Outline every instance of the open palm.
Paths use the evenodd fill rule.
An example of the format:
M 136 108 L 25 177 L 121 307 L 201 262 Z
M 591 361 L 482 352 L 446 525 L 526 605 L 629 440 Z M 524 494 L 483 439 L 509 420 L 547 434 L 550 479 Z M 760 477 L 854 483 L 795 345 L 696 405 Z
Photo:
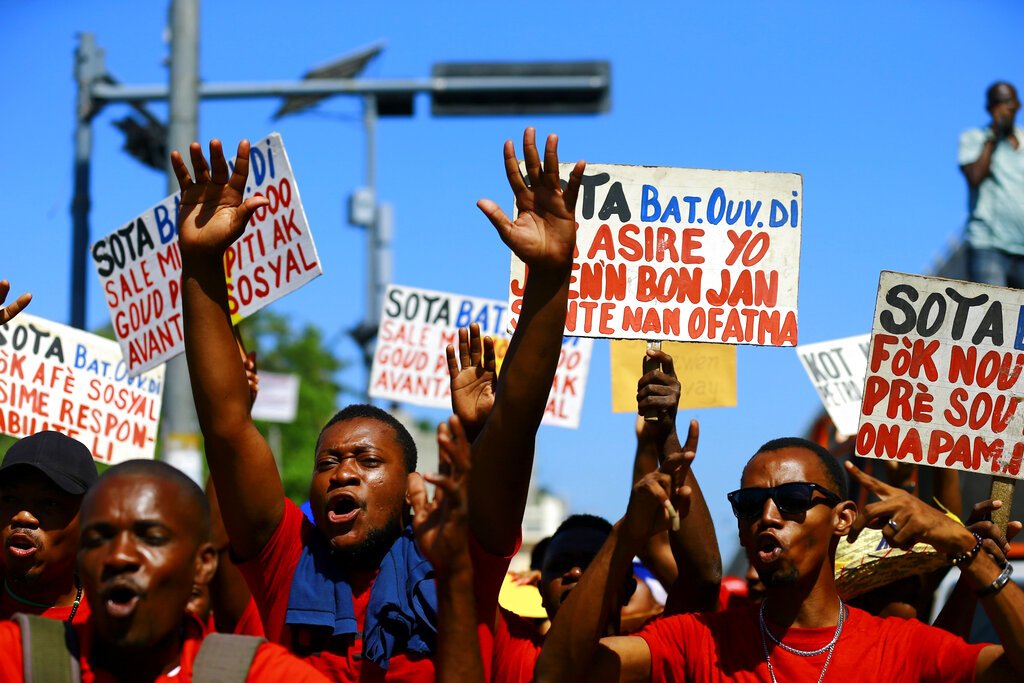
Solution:
M 244 139 L 239 145 L 233 170 L 230 174 L 220 141 L 215 139 L 210 142 L 210 165 L 205 161 L 200 144 L 192 143 L 189 150 L 196 177 L 192 178 L 180 154 L 176 150 L 171 154 L 172 165 L 181 190 L 181 199 L 178 216 L 179 246 L 186 255 L 220 255 L 243 234 L 246 224 L 255 210 L 269 202 L 263 196 L 255 196 L 243 201 L 243 194 L 247 180 L 249 163 L 249 143 Z
M 492 223 L 507 246 L 527 265 L 534 268 L 566 267 L 572 262 L 576 233 L 575 206 L 585 164 L 579 160 L 571 173 L 567 186 L 563 192 L 560 184 L 557 151 L 557 135 L 548 135 L 542 166 L 535 139 L 535 131 L 532 127 L 525 130 L 523 144 L 524 158 L 529 185 L 525 182 L 516 159 L 512 141 L 506 141 L 504 147 L 504 162 L 510 186 L 515 196 L 518 215 L 514 222 L 491 200 L 481 200 L 478 205 Z

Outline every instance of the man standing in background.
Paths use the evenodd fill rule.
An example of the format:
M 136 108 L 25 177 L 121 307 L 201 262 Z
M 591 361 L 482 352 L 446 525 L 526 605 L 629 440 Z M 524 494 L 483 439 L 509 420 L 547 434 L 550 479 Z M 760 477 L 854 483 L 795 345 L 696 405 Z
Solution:
M 987 89 L 986 108 L 992 118 L 988 126 L 965 131 L 960 137 L 958 159 L 969 186 L 969 215 L 966 236 L 969 247 L 968 274 L 970 280 L 993 285 L 1024 288 L 1024 151 L 1021 147 L 1024 131 L 1015 126 L 1015 118 L 1020 105 L 1015 87 L 1006 82 L 996 82 Z

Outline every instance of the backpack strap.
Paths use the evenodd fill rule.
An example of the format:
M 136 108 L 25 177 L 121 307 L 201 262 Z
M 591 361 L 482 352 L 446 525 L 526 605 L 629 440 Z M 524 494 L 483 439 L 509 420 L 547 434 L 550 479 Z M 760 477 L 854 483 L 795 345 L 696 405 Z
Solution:
M 72 628 L 62 621 L 29 614 L 17 613 L 11 617 L 19 626 L 21 633 L 24 683 L 79 683 L 81 678 L 79 662 L 77 656 L 77 646 Z
M 257 650 L 266 640 L 259 637 L 212 633 L 204 639 L 194 663 L 192 677 L 193 683 L 245 683 Z

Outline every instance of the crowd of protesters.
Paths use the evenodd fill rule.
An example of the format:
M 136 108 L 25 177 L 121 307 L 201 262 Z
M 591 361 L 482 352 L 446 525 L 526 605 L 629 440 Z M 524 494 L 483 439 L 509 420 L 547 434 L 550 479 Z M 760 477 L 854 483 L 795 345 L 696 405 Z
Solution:
M 676 423 L 681 390 L 669 354 L 648 350 L 650 369 L 638 383 L 637 445 L 629 506 L 615 523 L 589 515 L 572 515 L 538 551 L 529 574 L 510 581 L 509 562 L 519 549 L 537 434 L 559 358 L 575 241 L 575 206 L 585 163 L 577 162 L 565 187 L 559 180 L 556 136 L 539 151 L 532 128 L 523 138 L 524 179 L 511 141 L 504 143 L 504 166 L 519 212 L 513 221 L 491 200 L 478 203 L 504 243 L 530 268 L 518 324 L 497 379 L 493 342 L 471 325 L 447 351 L 453 416 L 437 428 L 440 473 L 418 473 L 416 445 L 401 421 L 373 405 L 348 405 L 325 423 L 310 459 L 309 515 L 285 496 L 276 460 L 249 412 L 259 384 L 251 358 L 240 363 L 223 270 L 224 253 L 267 199 L 243 196 L 249 165 L 249 143 L 241 142 L 231 169 L 219 141 L 190 147 L 191 170 L 177 151 L 171 161 L 182 192 L 178 218 L 185 347 L 210 477 L 206 491 L 161 461 L 127 461 L 99 475 L 88 448 L 57 432 L 38 432 L 11 445 L 0 466 L 0 519 L 3 523 L 0 681 L 18 681 L 613 681 L 955 681 L 1024 680 L 1024 594 L 1010 578 L 1006 554 L 1019 522 L 1001 530 L 988 519 L 1000 501 L 979 502 L 966 524 L 917 497 L 901 471 L 882 482 L 805 438 L 780 438 L 755 448 L 729 498 L 749 565 L 746 586 L 723 578 L 718 542 L 704 495 L 691 467 L 698 454 L 698 422 Z M 852 596 L 837 578 L 837 550 L 865 533 L 898 550 L 925 544 L 948 562 L 928 576 L 903 576 Z M 935 625 L 923 606 L 946 571 L 959 572 L 959 582 Z M 994 625 L 1001 644 L 968 643 L 969 620 L 978 603 Z M 1000 129 L 983 143 L 983 162 L 1014 129 L 1005 120 L 1007 92 L 994 91 Z M 532 611 L 498 604 L 502 585 L 531 589 L 540 602 Z M 0 311 L 2 325 L 30 302 L 25 295 Z M 869 493 L 871 502 L 858 508 L 849 495 L 851 484 Z M 959 514 L 959 492 L 942 501 Z M 0 307 L 10 287 L 0 281 Z

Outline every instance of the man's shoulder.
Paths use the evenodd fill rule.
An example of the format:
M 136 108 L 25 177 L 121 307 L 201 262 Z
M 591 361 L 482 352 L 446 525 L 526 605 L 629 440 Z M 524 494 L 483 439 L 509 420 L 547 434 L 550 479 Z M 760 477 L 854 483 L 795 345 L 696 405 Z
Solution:
M 301 683 L 327 681 L 328 679 L 309 664 L 295 656 L 282 646 L 274 643 L 264 642 L 257 648 L 247 679 L 250 683 L 278 681 L 286 680 L 290 683 Z

